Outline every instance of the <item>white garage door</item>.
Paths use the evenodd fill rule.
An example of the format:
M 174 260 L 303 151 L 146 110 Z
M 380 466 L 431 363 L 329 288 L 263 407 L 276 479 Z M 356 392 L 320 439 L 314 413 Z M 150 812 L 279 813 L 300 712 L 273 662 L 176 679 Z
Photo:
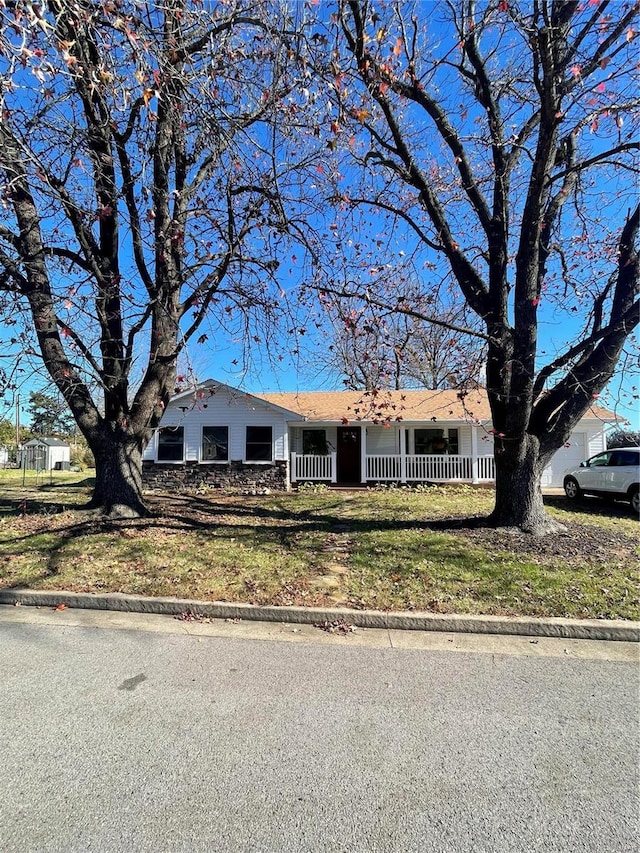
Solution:
M 583 433 L 572 433 L 569 440 L 564 447 L 558 450 L 543 473 L 541 482 L 543 486 L 562 486 L 565 470 L 579 467 L 580 462 L 587 458 L 586 449 L 586 435 Z

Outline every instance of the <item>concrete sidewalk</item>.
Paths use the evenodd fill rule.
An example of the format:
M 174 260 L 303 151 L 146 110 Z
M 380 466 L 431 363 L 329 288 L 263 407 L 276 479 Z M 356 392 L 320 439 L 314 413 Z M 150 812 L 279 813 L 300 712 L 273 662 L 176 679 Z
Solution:
M 63 604 L 66 608 L 158 614 L 177 616 L 189 614 L 198 618 L 223 619 L 315 625 L 338 622 L 354 627 L 404 631 L 424 631 L 598 640 L 640 643 L 640 623 L 621 620 L 578 620 L 574 619 L 442 614 L 414 612 L 387 612 L 341 608 L 314 608 L 271 606 L 259 606 L 237 603 L 199 601 L 187 599 L 157 598 L 110 593 L 106 594 L 75 593 L 63 591 L 37 591 L 26 589 L 1 589 L 0 604 L 54 608 Z
M 364 649 L 382 649 L 500 655 L 534 658 L 557 658 L 639 664 L 640 660 L 640 644 L 632 642 L 619 642 L 551 637 L 532 637 L 513 635 L 369 628 L 341 625 L 307 624 L 250 620 L 204 618 L 186 619 L 158 614 L 67 608 L 63 610 L 47 607 L 21 607 L 0 605 L 0 633 L 12 626 L 42 628 L 53 626 L 66 630 L 73 629 L 137 632 L 198 638 L 202 640 L 213 638 L 233 640 L 283 642 L 295 645 L 306 644 Z

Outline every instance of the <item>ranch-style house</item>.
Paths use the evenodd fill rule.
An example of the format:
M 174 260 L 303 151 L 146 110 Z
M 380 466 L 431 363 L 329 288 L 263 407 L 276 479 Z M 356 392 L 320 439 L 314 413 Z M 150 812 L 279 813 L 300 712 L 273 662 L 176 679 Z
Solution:
M 304 481 L 346 486 L 377 484 L 459 483 L 490 484 L 494 479 L 493 447 L 494 439 L 487 396 L 481 388 L 462 396 L 454 390 L 414 390 L 370 392 L 334 391 L 251 394 L 209 379 L 193 389 L 179 393 L 170 400 L 160 425 L 143 453 L 143 476 L 146 486 L 163 488 L 207 484 L 224 488 L 285 490 Z M 615 419 L 609 411 L 594 407 L 579 423 L 566 444 L 555 455 L 541 478 L 544 486 L 562 486 L 563 473 L 591 455 L 606 449 L 605 427 Z

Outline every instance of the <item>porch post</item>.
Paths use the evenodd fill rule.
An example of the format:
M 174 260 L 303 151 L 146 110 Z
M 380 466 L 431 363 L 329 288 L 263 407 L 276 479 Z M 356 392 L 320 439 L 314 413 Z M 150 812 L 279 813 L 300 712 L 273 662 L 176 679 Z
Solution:
M 479 483 L 479 471 L 478 448 L 477 429 L 475 425 L 471 425 L 471 444 L 472 466 L 472 483 Z
M 297 482 L 296 469 L 296 453 L 292 452 L 290 455 L 290 463 L 291 467 L 290 478 L 292 483 Z
M 363 425 L 361 428 L 361 482 L 366 484 L 367 480 L 367 428 Z
M 331 460 L 331 483 L 337 483 L 337 452 L 333 452 L 330 454 Z
M 400 455 L 401 483 L 405 484 L 407 481 L 407 469 L 406 446 L 406 429 L 401 426 L 400 429 Z

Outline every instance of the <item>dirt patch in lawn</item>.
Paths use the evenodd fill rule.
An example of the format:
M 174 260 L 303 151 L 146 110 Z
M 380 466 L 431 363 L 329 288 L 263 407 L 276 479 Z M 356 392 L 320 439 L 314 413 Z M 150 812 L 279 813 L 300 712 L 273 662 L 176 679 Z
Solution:
M 497 550 L 544 558 L 560 558 L 568 562 L 601 563 L 627 560 L 630 567 L 638 564 L 637 548 L 638 542 L 623 532 L 572 522 L 568 532 L 539 537 L 524 533 L 497 529 L 484 526 L 479 523 L 467 526 L 456 520 L 446 531 L 452 534 L 465 537 L 474 543 L 493 551 Z M 432 526 L 440 531 L 446 528 L 442 522 Z

